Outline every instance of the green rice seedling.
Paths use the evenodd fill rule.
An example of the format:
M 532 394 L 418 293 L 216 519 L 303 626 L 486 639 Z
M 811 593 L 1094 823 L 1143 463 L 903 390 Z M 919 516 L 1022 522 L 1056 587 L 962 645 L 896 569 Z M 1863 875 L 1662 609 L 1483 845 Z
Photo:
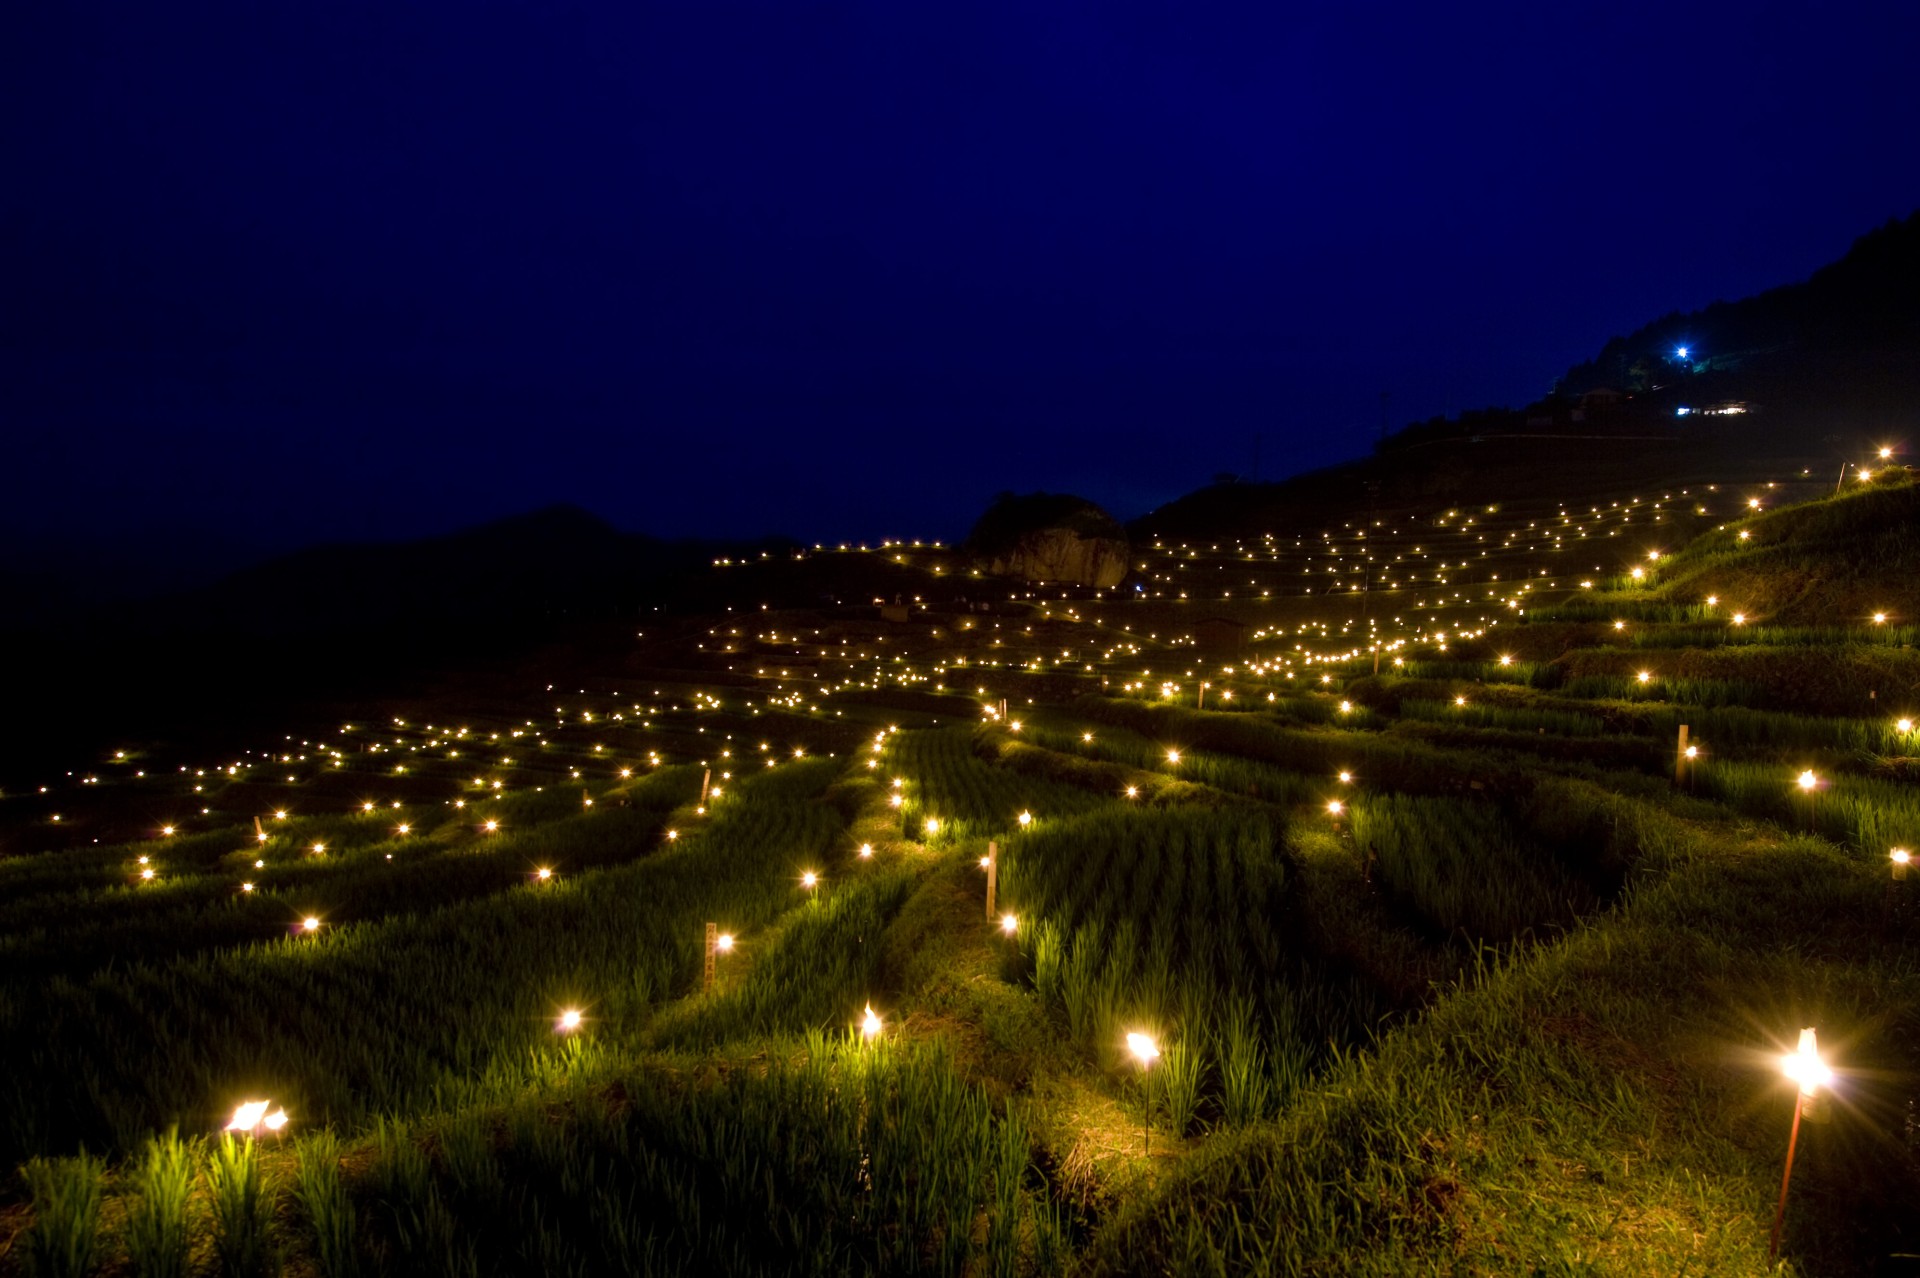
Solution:
M 214 1247 L 221 1273 L 228 1278 L 261 1278 L 279 1273 L 281 1258 L 274 1234 L 275 1190 L 260 1169 L 257 1148 L 252 1140 L 223 1133 L 211 1156 L 207 1175 Z
M 198 1152 L 181 1139 L 176 1130 L 170 1127 L 166 1133 L 149 1139 L 129 1177 L 134 1196 L 124 1224 L 124 1238 L 135 1273 L 145 1278 L 184 1278 L 189 1266 L 189 1204 Z
M 988 1224 L 987 1249 L 993 1273 L 1001 1278 L 1012 1278 L 1019 1273 L 1023 1210 L 1026 1204 L 1025 1179 L 1031 1163 L 1030 1135 L 1022 1115 L 1010 1106 L 1008 1114 L 993 1128 L 995 1141 L 992 1158 L 993 1198 Z
M 85 1152 L 72 1157 L 55 1159 L 33 1158 L 22 1168 L 33 1204 L 33 1222 L 24 1239 L 24 1252 L 32 1273 L 50 1278 L 81 1278 L 91 1271 L 98 1247 L 104 1161 Z
M 356 1278 L 361 1271 L 357 1247 L 355 1209 L 342 1177 L 339 1139 L 331 1130 L 324 1130 L 304 1138 L 297 1147 L 297 1166 L 293 1197 L 305 1217 L 311 1234 L 315 1263 L 323 1278 Z
M 1175 1136 L 1186 1136 L 1191 1130 L 1199 1108 L 1207 1061 L 1200 1034 L 1189 1030 L 1165 1049 L 1160 1070 L 1159 1089 L 1165 1107 L 1167 1125 Z
M 1222 1112 L 1229 1126 L 1242 1127 L 1262 1119 L 1273 1105 L 1274 1087 L 1268 1072 L 1267 1054 L 1262 1044 L 1252 1001 L 1243 995 L 1228 1000 L 1226 1014 L 1219 1026 L 1218 1064 L 1221 1082 Z

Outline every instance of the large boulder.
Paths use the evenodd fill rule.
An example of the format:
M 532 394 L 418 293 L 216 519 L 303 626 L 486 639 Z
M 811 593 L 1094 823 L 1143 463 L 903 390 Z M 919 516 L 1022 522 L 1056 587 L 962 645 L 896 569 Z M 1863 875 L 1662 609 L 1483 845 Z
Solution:
M 1017 577 L 1032 583 L 1054 583 L 1109 588 L 1119 585 L 1130 568 L 1130 546 L 1124 528 L 1108 513 L 1085 499 L 1065 494 L 1036 493 L 1024 495 L 1004 494 L 982 516 L 967 539 L 966 548 L 990 574 Z

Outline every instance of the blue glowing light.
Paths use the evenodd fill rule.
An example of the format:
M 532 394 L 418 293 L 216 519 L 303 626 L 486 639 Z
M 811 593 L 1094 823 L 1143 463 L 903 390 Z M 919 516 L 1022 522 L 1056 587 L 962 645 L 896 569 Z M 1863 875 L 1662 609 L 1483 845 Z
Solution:
M 1679 346 L 1676 352 L 1677 357 L 1681 359 L 1687 359 L 1689 352 L 1689 348 L 1685 346 Z

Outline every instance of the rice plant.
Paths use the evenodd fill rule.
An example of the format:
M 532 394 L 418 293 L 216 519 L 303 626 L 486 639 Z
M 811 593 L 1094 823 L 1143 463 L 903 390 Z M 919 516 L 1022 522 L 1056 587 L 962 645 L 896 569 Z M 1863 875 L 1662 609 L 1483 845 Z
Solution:
M 148 1140 L 129 1177 L 134 1197 L 126 1215 L 124 1238 L 135 1273 L 144 1278 L 184 1278 L 189 1268 L 189 1203 L 199 1151 L 180 1138 L 176 1129 L 172 1128 Z
M 331 1130 L 323 1130 L 307 1137 L 297 1145 L 297 1167 L 293 1198 L 304 1215 L 317 1269 L 324 1278 L 355 1278 L 361 1271 L 356 1235 L 356 1211 L 342 1177 L 340 1141 Z
M 24 1238 L 24 1253 L 33 1274 L 49 1278 L 81 1278 L 91 1271 L 98 1250 L 104 1161 L 85 1152 L 69 1158 L 29 1160 L 22 1169 L 33 1204 L 33 1221 Z
M 274 1233 L 275 1189 L 262 1173 L 255 1143 L 250 1139 L 223 1133 L 212 1153 L 207 1172 L 213 1243 L 221 1274 L 228 1278 L 266 1278 L 279 1272 L 281 1259 Z

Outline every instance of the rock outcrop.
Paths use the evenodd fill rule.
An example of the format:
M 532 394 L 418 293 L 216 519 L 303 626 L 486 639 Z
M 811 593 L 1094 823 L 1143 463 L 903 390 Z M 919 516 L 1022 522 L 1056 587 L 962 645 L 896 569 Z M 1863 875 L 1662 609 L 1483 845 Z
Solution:
M 1002 494 L 976 524 L 965 546 L 990 574 L 1016 577 L 1035 584 L 1052 583 L 1110 588 L 1119 585 L 1130 568 L 1130 545 L 1123 527 L 1101 508 L 1083 499 L 1065 494 L 1036 493 L 1024 495 Z

